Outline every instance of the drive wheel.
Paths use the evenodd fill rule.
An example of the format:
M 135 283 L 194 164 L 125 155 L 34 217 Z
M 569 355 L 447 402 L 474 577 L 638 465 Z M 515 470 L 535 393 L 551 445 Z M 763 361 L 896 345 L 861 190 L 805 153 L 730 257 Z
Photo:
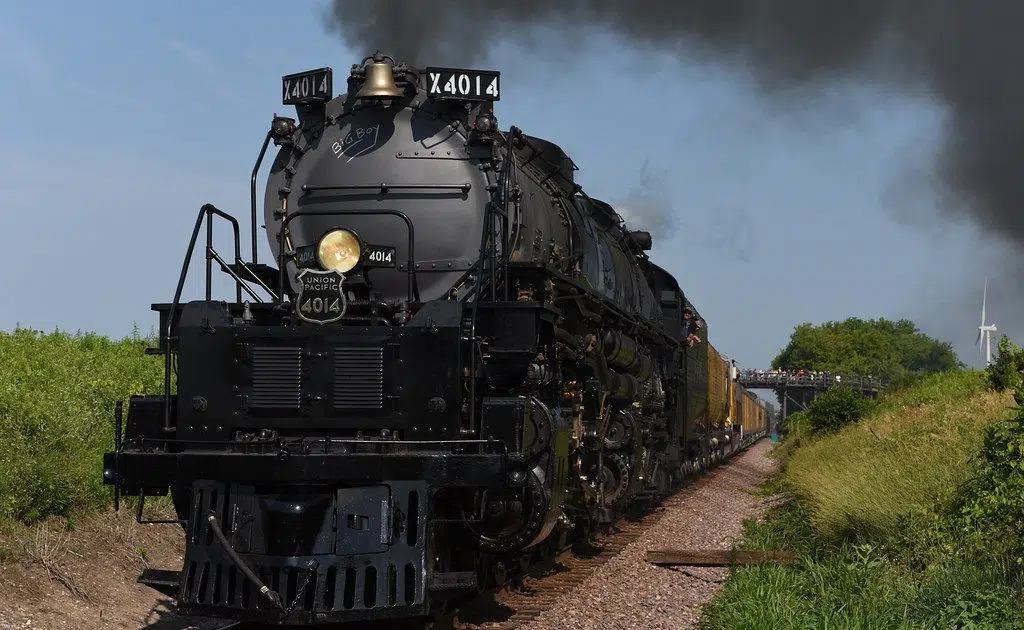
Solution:
M 604 441 L 606 448 L 610 450 L 616 450 L 624 448 L 631 443 L 635 434 L 635 423 L 631 415 L 623 411 L 618 411 L 610 421 L 606 433 Z

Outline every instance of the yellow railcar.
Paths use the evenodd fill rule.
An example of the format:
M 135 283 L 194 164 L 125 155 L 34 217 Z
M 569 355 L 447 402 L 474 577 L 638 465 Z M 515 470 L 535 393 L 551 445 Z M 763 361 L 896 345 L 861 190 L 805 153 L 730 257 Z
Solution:
M 734 419 L 734 424 L 744 425 L 744 421 L 746 416 L 747 400 L 744 389 L 737 387 L 736 398 L 736 416 Z
M 740 396 L 739 392 L 742 387 L 730 376 L 729 383 L 727 419 L 729 426 L 735 426 L 739 424 L 740 420 Z
M 707 346 L 708 384 L 708 415 L 711 428 L 721 428 L 729 412 L 730 391 L 729 364 L 709 342 Z
M 758 402 L 756 396 L 752 393 L 748 392 L 748 404 L 749 408 L 748 417 L 748 422 L 750 426 L 754 427 L 755 432 L 757 430 L 758 416 L 757 418 Z
M 764 407 L 753 393 L 751 395 L 752 421 L 753 423 L 754 431 L 759 433 L 763 431 L 765 426 L 765 422 Z
M 757 417 L 756 415 L 758 404 L 755 396 L 744 389 L 743 396 L 744 402 L 743 407 L 742 420 L 745 433 L 752 430 L 756 432 L 756 427 Z

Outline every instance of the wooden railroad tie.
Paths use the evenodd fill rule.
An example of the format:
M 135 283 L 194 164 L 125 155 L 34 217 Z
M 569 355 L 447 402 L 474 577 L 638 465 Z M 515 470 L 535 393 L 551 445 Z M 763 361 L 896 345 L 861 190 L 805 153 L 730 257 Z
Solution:
M 773 561 L 783 564 L 793 564 L 796 559 L 795 553 L 787 551 L 770 551 L 723 549 L 680 550 L 668 549 L 664 550 L 647 550 L 647 562 L 659 566 L 698 566 L 705 567 L 760 564 L 764 562 Z

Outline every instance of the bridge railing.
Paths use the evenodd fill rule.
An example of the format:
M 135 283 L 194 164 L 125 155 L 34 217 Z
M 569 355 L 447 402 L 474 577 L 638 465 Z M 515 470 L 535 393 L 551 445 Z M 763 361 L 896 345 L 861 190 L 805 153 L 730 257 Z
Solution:
M 887 385 L 887 381 L 878 377 L 868 376 L 822 373 L 814 375 L 799 375 L 791 373 L 769 373 L 747 372 L 741 370 L 738 375 L 737 380 L 743 386 L 749 388 L 777 389 L 791 387 L 814 389 L 826 389 L 836 387 L 847 387 L 854 389 L 870 391 L 882 389 Z

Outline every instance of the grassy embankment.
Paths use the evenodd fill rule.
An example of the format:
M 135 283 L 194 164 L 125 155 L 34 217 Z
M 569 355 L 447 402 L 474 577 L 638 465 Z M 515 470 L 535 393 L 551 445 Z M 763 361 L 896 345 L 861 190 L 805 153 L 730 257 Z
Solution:
M 722 592 L 705 608 L 703 628 L 883 628 L 1024 628 L 1021 572 L 1024 553 L 1024 463 L 1020 460 L 1024 434 L 1012 391 L 994 391 L 985 372 L 959 372 L 933 375 L 880 398 L 863 412 L 863 417 L 834 431 L 813 430 L 808 414 L 795 415 L 790 432 L 774 453 L 784 461 L 780 472 L 761 491 L 767 495 L 781 494 L 789 499 L 759 522 L 745 522 L 744 549 L 795 550 L 799 561 L 792 565 L 767 564 L 735 569 Z
M 102 484 L 102 453 L 113 446 L 113 413 L 116 400 L 135 394 L 162 392 L 163 382 L 162 357 L 144 355 L 144 348 L 155 343 L 136 334 L 117 342 L 92 334 L 42 333 L 25 329 L 0 333 L 0 435 L 4 446 L 0 450 L 0 533 L 15 534 L 20 530 L 52 518 L 63 518 L 70 529 L 74 518 L 111 506 L 111 488 Z M 7 549 L 0 556 L 19 553 L 17 549 Z M 129 497 L 126 508 L 135 506 Z

